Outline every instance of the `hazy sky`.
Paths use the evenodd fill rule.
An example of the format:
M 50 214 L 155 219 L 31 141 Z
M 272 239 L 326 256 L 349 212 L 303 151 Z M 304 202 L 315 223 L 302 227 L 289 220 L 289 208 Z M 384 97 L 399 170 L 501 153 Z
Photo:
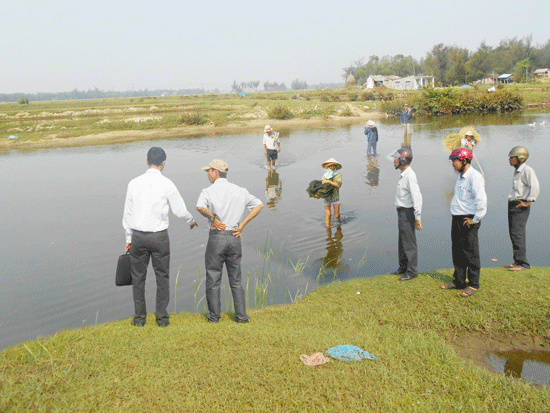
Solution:
M 295 79 L 305 80 L 308 84 L 342 82 L 342 68 L 361 58 L 401 54 L 422 58 L 436 44 L 454 45 L 475 51 L 482 41 L 495 48 L 502 39 L 532 35 L 534 45 L 541 45 L 550 39 L 550 0 L 370 1 L 366 0 L 316 1 L 287 0 L 269 1 L 168 0 L 146 1 L 3 0 L 0 17 L 1 62 L 0 67 L 0 93 L 29 92 L 55 92 L 92 89 L 109 90 L 199 88 L 229 90 L 234 80 L 238 82 L 257 80 L 290 84 Z

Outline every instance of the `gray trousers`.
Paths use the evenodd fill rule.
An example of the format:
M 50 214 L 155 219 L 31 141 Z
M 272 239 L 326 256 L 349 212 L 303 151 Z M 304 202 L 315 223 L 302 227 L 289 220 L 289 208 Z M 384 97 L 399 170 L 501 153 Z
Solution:
M 399 266 L 398 273 L 407 274 L 413 276 L 417 275 L 418 254 L 417 247 L 414 210 L 413 208 L 397 208 L 398 222 L 398 248 Z
M 205 257 L 206 279 L 206 296 L 208 308 L 208 320 L 212 322 L 217 322 L 220 318 L 221 309 L 220 288 L 224 262 L 225 264 L 233 299 L 236 321 L 242 322 L 246 322 L 249 318 L 246 312 L 246 304 L 245 293 L 241 283 L 241 264 L 242 252 L 241 239 L 234 236 L 232 230 L 220 231 L 214 229 L 210 231 Z
M 530 206 L 528 207 L 516 208 L 519 202 L 515 201 L 508 202 L 508 215 L 509 233 L 513 248 L 513 259 L 515 264 L 529 269 L 530 265 L 527 260 L 526 253 L 526 226 L 530 212 Z
M 156 317 L 157 321 L 164 320 L 168 320 L 169 316 L 167 312 L 167 308 L 169 301 L 169 288 L 170 243 L 167 230 L 156 232 L 143 232 L 134 230 L 131 241 L 130 256 L 133 294 L 136 320 L 140 319 L 145 320 L 147 312 L 145 298 L 145 285 L 147 269 L 150 258 L 152 259 L 152 264 L 156 277 L 157 288 L 156 303 Z

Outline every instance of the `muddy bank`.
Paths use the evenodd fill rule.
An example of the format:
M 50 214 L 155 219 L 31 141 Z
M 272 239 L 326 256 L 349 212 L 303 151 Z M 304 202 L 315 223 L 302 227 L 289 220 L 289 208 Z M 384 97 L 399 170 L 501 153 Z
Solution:
M 116 130 L 97 134 L 85 135 L 72 138 L 59 138 L 54 135 L 35 140 L 11 140 L 5 139 L 0 141 L 0 151 L 19 150 L 31 150 L 43 148 L 52 148 L 85 146 L 122 143 L 144 140 L 149 140 L 204 136 L 227 135 L 245 133 L 252 133 L 263 134 L 263 129 L 266 124 L 270 124 L 274 130 L 282 131 L 294 128 L 301 129 L 311 127 L 340 127 L 365 123 L 369 118 L 374 120 L 386 117 L 381 113 L 372 111 L 367 113 L 358 111 L 353 116 L 347 117 L 331 116 L 326 118 L 314 117 L 308 119 L 298 118 L 287 120 L 257 119 L 220 125 L 210 124 L 177 127 L 173 128 L 153 129 L 137 131 L 133 130 L 124 131 Z

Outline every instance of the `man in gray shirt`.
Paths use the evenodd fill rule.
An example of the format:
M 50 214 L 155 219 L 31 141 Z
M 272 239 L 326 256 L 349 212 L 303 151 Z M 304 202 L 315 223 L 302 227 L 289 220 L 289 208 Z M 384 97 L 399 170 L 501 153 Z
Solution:
M 205 256 L 206 280 L 206 296 L 208 308 L 208 322 L 219 322 L 221 310 L 220 287 L 224 262 L 226 267 L 233 299 L 237 323 L 247 323 L 250 319 L 246 313 L 246 302 L 245 293 L 241 283 L 241 267 L 242 249 L 240 236 L 245 227 L 253 218 L 257 216 L 263 207 L 263 203 L 257 198 L 251 195 L 247 190 L 229 182 L 226 178 L 228 169 L 227 164 L 221 160 L 212 160 L 209 164 L 201 169 L 205 170 L 212 185 L 202 190 L 197 202 L 197 209 L 202 215 L 210 220 L 211 226 Z M 250 211 L 245 219 L 241 221 L 242 216 L 246 208 Z
M 528 150 L 524 147 L 520 146 L 516 146 L 509 152 L 509 164 L 515 168 L 513 178 L 512 189 L 508 197 L 508 215 L 509 233 L 513 248 L 513 263 L 506 267 L 511 271 L 518 271 L 530 269 L 530 265 L 527 260 L 526 253 L 526 226 L 530 211 L 531 202 L 535 202 L 540 190 L 538 179 L 533 169 L 525 163 L 529 156 Z
M 410 166 L 413 157 L 411 149 L 405 148 L 401 148 L 390 154 L 390 159 L 393 159 L 395 169 L 401 171 L 396 191 L 395 203 L 398 217 L 398 245 L 399 269 L 392 274 L 401 274 L 400 281 L 405 281 L 418 277 L 417 268 L 418 254 L 415 230 L 422 230 L 421 220 L 422 196 L 417 181 L 416 175 Z

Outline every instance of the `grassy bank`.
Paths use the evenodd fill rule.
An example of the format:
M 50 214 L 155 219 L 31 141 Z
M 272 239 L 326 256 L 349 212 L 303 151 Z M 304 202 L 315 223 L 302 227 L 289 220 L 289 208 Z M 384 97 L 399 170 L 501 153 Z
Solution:
M 245 411 L 264 412 L 317 411 L 321 412 L 352 411 L 402 412 L 481 411 L 485 412 L 524 411 L 536 412 L 549 411 L 550 389 L 536 387 L 488 371 L 473 362 L 464 358 L 464 346 L 476 350 L 491 343 L 498 347 L 517 347 L 518 343 L 533 343 L 548 350 L 550 345 L 550 290 L 550 269 L 535 268 L 518 276 L 498 267 L 482 270 L 482 288 L 470 299 L 459 297 L 458 292 L 439 290 L 440 283 L 449 279 L 450 270 L 423 274 L 416 280 L 404 283 L 398 281 L 396 276 L 356 279 L 319 288 L 294 304 L 250 311 L 251 323 L 242 325 L 232 322 L 230 314 L 225 314 L 219 324 L 209 324 L 203 315 L 185 313 L 173 314 L 169 328 L 157 328 L 152 315 L 144 328 L 131 327 L 128 319 L 86 328 L 59 332 L 54 336 L 29 342 L 3 350 L 0 359 L 0 411 Z M 374 354 L 381 360 L 356 363 L 334 362 L 314 368 L 302 366 L 299 354 L 323 351 L 338 344 L 354 344 Z M 479 338 L 466 340 L 466 335 Z
M 467 89 L 454 88 L 447 94 L 438 89 L 436 99 L 427 106 L 422 101 L 422 91 L 365 90 L 352 88 L 278 92 L 256 92 L 242 98 L 234 94 L 197 95 L 185 96 L 128 98 L 70 101 L 30 102 L 27 106 L 16 103 L 0 103 L 0 150 L 21 149 L 43 147 L 78 146 L 133 141 L 137 140 L 250 132 L 261 134 L 265 123 L 275 124 L 277 130 L 300 127 L 361 123 L 368 119 L 376 119 L 386 114 L 398 115 L 402 109 L 403 103 L 407 100 L 420 114 L 425 106 L 435 113 L 452 113 L 454 103 L 450 102 L 448 94 L 454 95 L 452 101 L 467 102 L 470 109 L 482 108 L 486 110 L 496 104 L 499 108 L 513 106 L 516 110 L 521 101 L 524 107 L 550 104 L 550 87 L 548 83 L 505 86 L 499 93 L 504 96 L 491 103 L 491 95 L 486 92 L 488 85 Z M 9 140 L 8 135 L 19 135 L 19 139 Z

